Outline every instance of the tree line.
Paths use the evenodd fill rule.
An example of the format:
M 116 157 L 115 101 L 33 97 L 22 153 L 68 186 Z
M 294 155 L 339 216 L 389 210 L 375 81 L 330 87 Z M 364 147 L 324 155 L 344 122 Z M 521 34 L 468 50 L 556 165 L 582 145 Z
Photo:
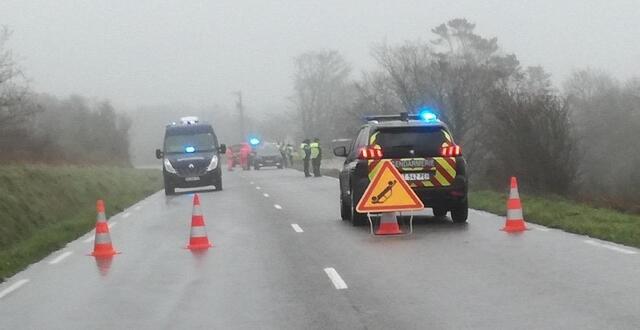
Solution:
M 548 73 L 540 66 L 522 67 L 516 55 L 502 50 L 496 38 L 487 38 L 475 32 L 475 25 L 465 19 L 453 19 L 430 30 L 429 40 L 409 41 L 396 45 L 378 44 L 370 50 L 377 67 L 353 79 L 351 64 L 336 50 L 309 51 L 294 58 L 294 89 L 291 97 L 297 137 L 319 136 L 327 145 L 333 139 L 354 136 L 365 114 L 390 114 L 407 111 L 412 113 L 423 107 L 435 109 L 441 119 L 450 126 L 469 164 L 472 187 L 503 189 L 509 176 L 515 175 L 532 191 L 600 202 L 619 207 L 640 209 L 636 193 L 640 193 L 640 174 L 633 170 L 640 167 L 640 147 L 634 142 L 640 130 L 640 80 L 636 78 L 622 84 L 601 71 L 583 70 L 574 72 L 560 88 L 554 86 Z
M 7 45 L 11 32 L 5 27 L 0 29 L 0 163 L 29 162 L 52 163 L 129 165 L 129 144 L 128 133 L 131 123 L 127 117 L 117 113 L 109 101 L 95 101 L 76 95 L 61 99 L 49 95 L 36 93 L 29 89 L 28 82 Z

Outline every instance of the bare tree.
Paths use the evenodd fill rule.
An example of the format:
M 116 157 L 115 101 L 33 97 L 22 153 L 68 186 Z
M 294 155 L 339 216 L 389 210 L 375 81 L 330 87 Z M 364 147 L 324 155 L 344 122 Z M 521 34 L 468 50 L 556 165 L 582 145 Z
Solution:
M 310 51 L 297 56 L 294 61 L 295 66 L 294 79 L 294 94 L 291 98 L 300 119 L 302 135 L 306 137 L 319 137 L 326 141 L 332 136 L 332 129 L 338 115 L 350 106 L 350 101 L 348 97 L 348 80 L 351 70 L 350 66 L 337 51 Z
M 7 48 L 7 44 L 11 36 L 11 32 L 5 25 L 0 28 L 0 128 L 13 126 L 24 121 L 39 109 L 28 101 L 29 91 L 27 81 L 23 73 L 16 62 L 12 51 Z

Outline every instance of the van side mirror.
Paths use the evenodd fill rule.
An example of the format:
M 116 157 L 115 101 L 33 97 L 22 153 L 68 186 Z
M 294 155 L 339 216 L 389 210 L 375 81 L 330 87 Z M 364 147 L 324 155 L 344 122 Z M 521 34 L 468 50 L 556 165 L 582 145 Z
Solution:
M 224 144 L 220 144 L 219 149 L 219 153 L 223 154 L 226 153 L 227 149 L 226 145 Z
M 155 155 L 157 159 L 162 159 L 164 155 L 164 154 L 160 149 L 156 149 L 155 151 Z
M 340 146 L 333 149 L 333 151 L 334 155 L 338 157 L 347 157 L 347 151 L 345 146 Z

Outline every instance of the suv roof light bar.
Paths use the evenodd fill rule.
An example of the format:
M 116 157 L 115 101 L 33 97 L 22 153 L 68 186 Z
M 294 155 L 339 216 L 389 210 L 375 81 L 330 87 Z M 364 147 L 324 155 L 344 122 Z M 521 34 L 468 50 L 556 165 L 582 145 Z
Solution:
M 419 114 L 410 114 L 407 112 L 402 112 L 398 114 L 386 115 L 372 115 L 366 116 L 364 117 L 366 121 L 386 121 L 399 120 L 403 121 L 414 120 L 420 120 L 421 118 Z

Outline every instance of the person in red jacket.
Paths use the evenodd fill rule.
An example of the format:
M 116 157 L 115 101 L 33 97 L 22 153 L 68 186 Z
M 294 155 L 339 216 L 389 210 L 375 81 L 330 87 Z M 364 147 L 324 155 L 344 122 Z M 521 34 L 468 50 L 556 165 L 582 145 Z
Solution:
M 248 143 L 243 143 L 241 148 L 240 149 L 240 161 L 241 167 L 245 170 L 249 170 L 250 168 L 249 159 L 250 161 L 251 148 Z
M 233 158 L 234 158 L 233 152 L 231 147 L 228 147 L 225 154 L 227 162 L 228 171 L 232 171 L 234 166 L 234 162 Z

